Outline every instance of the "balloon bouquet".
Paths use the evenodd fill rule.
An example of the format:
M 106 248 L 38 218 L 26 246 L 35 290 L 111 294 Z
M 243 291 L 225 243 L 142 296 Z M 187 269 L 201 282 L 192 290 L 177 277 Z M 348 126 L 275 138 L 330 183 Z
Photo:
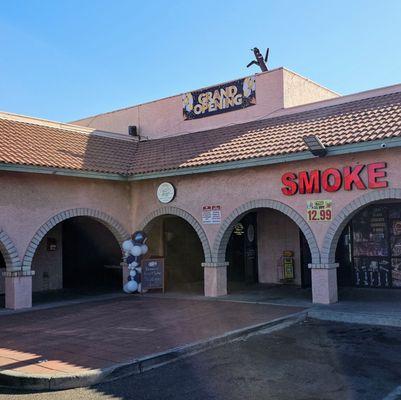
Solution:
M 141 260 L 142 256 L 148 252 L 148 247 L 145 243 L 147 239 L 145 232 L 141 231 L 136 231 L 131 237 L 131 239 L 124 241 L 122 245 L 128 266 L 129 273 L 128 280 L 124 285 L 123 289 L 125 293 L 133 293 L 137 291 L 141 293 L 141 275 L 142 271 L 141 266 Z

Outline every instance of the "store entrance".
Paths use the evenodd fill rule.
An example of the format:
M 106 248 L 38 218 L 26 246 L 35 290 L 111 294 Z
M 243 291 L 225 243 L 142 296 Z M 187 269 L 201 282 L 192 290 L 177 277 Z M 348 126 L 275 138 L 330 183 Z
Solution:
M 154 219 L 146 228 L 148 239 L 147 244 L 149 248 L 148 258 L 159 257 L 164 258 L 164 283 L 166 291 L 175 292 L 183 292 L 197 294 L 203 293 L 203 283 L 204 279 L 202 265 L 204 258 L 203 247 L 198 235 L 192 225 L 183 218 L 173 215 L 163 215 Z
M 367 207 L 356 215 L 345 228 L 340 237 L 336 253 L 336 261 L 340 266 L 338 270 L 338 286 L 351 286 L 373 288 L 396 288 L 401 287 L 401 203 L 395 204 L 377 204 Z
M 226 253 L 226 259 L 229 263 L 227 271 L 227 276 L 229 289 L 237 287 L 241 284 L 253 284 L 258 282 L 257 237 L 257 216 L 256 211 L 248 214 L 235 224 L 228 243 Z

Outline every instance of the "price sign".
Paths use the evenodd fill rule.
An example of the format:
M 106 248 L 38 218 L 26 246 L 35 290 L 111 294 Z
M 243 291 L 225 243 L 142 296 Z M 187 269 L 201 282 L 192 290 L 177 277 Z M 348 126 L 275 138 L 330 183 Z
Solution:
M 307 202 L 307 221 L 332 221 L 332 200 L 311 200 Z

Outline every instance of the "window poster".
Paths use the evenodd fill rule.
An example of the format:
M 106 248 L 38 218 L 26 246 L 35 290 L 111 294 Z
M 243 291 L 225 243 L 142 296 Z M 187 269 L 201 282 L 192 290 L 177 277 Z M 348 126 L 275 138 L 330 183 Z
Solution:
M 359 257 L 354 257 L 354 282 L 355 286 L 364 287 L 381 287 L 383 288 L 391 286 L 391 268 L 389 260 L 387 258 Z
M 354 258 L 353 269 L 354 285 L 362 287 L 390 287 L 392 283 L 391 274 L 391 265 L 389 257 L 388 211 L 386 207 L 376 206 L 364 210 L 353 219 L 353 256 Z
M 391 259 L 392 273 L 392 286 L 395 287 L 401 287 L 401 258 L 393 258 Z
M 353 224 L 354 253 L 354 257 L 366 256 L 373 257 L 385 257 L 389 256 L 388 241 L 387 222 L 386 224 L 387 210 L 383 207 L 374 207 L 363 211 L 363 212 L 354 219 Z
M 352 222 L 353 236 L 353 281 L 356 286 L 365 287 L 396 287 L 401 288 L 401 204 L 394 204 L 393 205 L 373 206 L 367 208 L 357 215 Z
M 392 279 L 392 283 L 393 287 L 401 287 L 401 215 L 400 215 L 394 211 L 401 211 L 398 207 L 397 209 L 391 211 L 389 216 L 395 218 L 391 220 L 391 253 Z

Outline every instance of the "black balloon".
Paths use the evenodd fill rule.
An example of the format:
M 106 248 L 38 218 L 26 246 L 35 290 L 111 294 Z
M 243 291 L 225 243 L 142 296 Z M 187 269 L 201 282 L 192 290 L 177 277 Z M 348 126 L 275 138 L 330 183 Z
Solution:
M 135 261 L 136 256 L 135 258 L 133 255 L 129 255 L 127 258 L 126 262 L 129 264 L 130 264 L 134 261 Z

